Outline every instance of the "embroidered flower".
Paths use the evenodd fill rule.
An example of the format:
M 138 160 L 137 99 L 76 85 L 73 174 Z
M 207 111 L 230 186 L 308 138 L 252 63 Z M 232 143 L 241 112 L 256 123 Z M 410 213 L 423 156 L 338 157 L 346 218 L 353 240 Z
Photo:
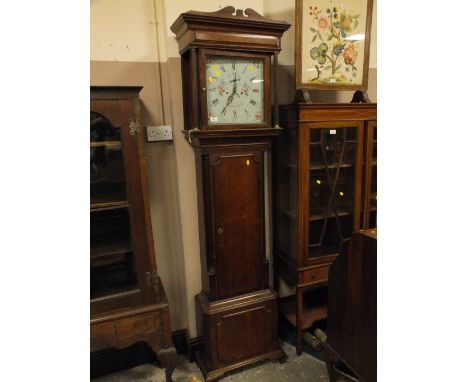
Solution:
M 317 23 L 317 27 L 320 32 L 323 32 L 327 30 L 329 26 L 329 21 L 327 17 L 323 15 L 319 17 Z
M 357 50 L 355 48 L 354 44 L 350 43 L 346 45 L 346 46 L 343 53 L 344 60 L 347 65 L 354 65 L 354 64 L 356 61 L 358 54 Z
M 342 31 L 349 33 L 352 31 L 352 27 L 353 17 L 350 15 L 343 12 L 342 14 L 341 12 L 340 19 L 341 27 Z

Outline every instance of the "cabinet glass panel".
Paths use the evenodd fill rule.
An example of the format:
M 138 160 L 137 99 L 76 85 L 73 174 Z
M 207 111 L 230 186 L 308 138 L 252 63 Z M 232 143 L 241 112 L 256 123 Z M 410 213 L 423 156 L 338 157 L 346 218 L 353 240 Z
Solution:
M 113 126 L 111 122 L 101 114 L 94 112 L 90 112 L 90 142 L 120 142 L 120 128 Z
M 100 114 L 91 112 L 90 137 L 90 197 L 91 201 L 90 218 L 90 253 L 91 299 L 99 298 L 132 290 L 137 288 L 137 283 L 130 231 L 130 207 L 126 198 L 126 185 L 120 129 L 112 125 L 109 120 Z
M 377 128 L 374 127 L 373 130 L 372 152 L 371 175 L 371 182 L 369 200 L 369 228 L 376 228 L 377 226 L 376 217 L 377 219 Z
M 125 175 L 123 166 L 122 147 L 120 139 L 120 129 L 116 128 L 106 119 L 102 116 L 96 113 L 91 113 L 90 156 L 90 163 L 91 185 L 90 189 L 92 205 L 99 204 L 108 204 L 125 201 L 126 197 L 126 192 Z
M 310 133 L 309 204 L 309 257 L 316 257 L 340 252 L 345 241 L 349 240 L 353 231 L 354 198 L 355 182 L 355 163 L 357 151 L 356 128 L 342 128 L 330 129 L 309 129 Z

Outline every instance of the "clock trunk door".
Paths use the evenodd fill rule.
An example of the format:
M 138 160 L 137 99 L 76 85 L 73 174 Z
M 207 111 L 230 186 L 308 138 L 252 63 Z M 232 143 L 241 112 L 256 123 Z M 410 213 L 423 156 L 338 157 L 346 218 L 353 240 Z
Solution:
M 212 155 L 212 168 L 214 203 L 214 226 L 216 266 L 218 298 L 224 298 L 253 291 L 262 288 L 263 270 L 262 264 L 264 255 L 263 212 L 263 153 L 232 155 Z

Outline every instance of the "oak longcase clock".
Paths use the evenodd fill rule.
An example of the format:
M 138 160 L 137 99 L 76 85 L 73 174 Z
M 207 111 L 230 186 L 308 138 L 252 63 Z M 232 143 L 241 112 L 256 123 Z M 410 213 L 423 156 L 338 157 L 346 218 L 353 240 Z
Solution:
M 270 150 L 272 138 L 279 134 L 277 99 L 277 64 L 281 38 L 290 25 L 281 21 L 268 20 L 250 9 L 236 11 L 232 6 L 211 13 L 191 11 L 181 14 L 171 27 L 178 41 L 181 61 L 184 108 L 184 132 L 195 152 L 196 163 L 202 282 L 202 291 L 196 296 L 197 322 L 198 334 L 203 336 L 203 345 L 195 357 L 207 381 L 219 379 L 226 372 L 263 360 L 284 358 L 285 354 L 277 342 L 276 326 L 277 312 L 276 293 L 269 287 L 269 262 L 265 250 L 265 152 Z

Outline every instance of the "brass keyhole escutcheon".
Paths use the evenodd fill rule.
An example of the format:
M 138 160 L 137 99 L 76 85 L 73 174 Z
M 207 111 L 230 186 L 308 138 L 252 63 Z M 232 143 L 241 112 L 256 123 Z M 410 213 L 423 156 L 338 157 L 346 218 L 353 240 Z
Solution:
M 218 228 L 218 234 L 220 234 L 220 235 L 224 232 L 222 228 L 220 228 L 222 227 Z

